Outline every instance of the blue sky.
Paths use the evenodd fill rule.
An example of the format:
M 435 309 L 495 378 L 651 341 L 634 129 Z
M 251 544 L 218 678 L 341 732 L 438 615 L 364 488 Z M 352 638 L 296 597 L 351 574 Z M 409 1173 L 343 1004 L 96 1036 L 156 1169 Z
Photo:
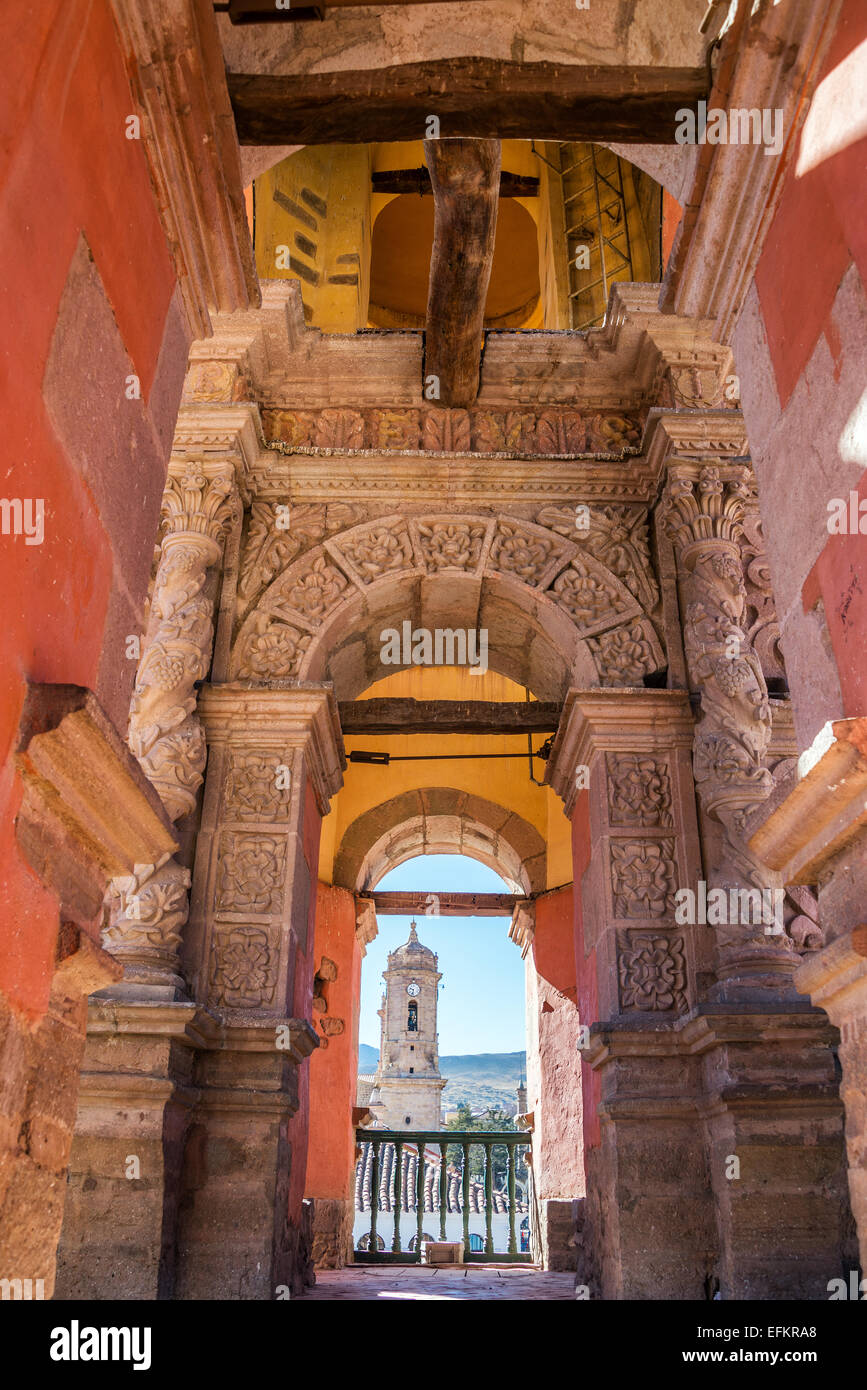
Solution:
M 418 915 L 418 938 L 438 954 L 441 979 L 438 1012 L 439 1047 L 442 1055 L 519 1051 L 525 1048 L 525 1010 L 524 965 L 518 947 L 508 939 L 509 918 L 464 918 Z M 500 877 L 485 866 L 465 856 L 433 855 L 410 860 L 388 873 L 377 886 L 377 890 L 496 892 L 508 891 Z M 408 939 L 410 917 L 380 916 L 378 937 L 368 945 L 362 969 L 360 1041 L 379 1049 L 380 1021 L 377 1014 L 384 985 L 381 976 L 387 964 L 387 954 Z

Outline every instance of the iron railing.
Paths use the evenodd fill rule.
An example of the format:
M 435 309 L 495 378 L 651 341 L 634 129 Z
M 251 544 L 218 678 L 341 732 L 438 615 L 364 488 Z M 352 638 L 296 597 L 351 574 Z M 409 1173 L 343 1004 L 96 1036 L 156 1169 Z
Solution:
M 528 1134 L 514 1131 L 401 1131 L 358 1129 L 355 1136 L 363 1151 L 356 1170 L 356 1213 L 369 1213 L 369 1229 L 355 1241 L 354 1259 L 359 1263 L 420 1263 L 423 1239 L 462 1240 L 464 1262 L 533 1262 L 530 1235 L 529 1167 L 526 1180 L 520 1184 L 517 1176 L 522 1151 L 531 1147 Z M 495 1185 L 495 1148 L 505 1148 L 506 1169 L 504 1186 Z M 482 1181 L 472 1178 L 471 1149 L 478 1147 L 484 1149 L 484 1168 Z M 470 1231 L 473 1216 L 484 1217 L 484 1234 Z M 458 1148 L 460 1163 L 449 1162 L 448 1151 Z M 414 1234 L 408 1221 L 402 1232 L 401 1217 L 414 1218 Z M 520 1249 L 523 1224 L 527 1248 Z M 495 1244 L 494 1224 L 501 1228 Z

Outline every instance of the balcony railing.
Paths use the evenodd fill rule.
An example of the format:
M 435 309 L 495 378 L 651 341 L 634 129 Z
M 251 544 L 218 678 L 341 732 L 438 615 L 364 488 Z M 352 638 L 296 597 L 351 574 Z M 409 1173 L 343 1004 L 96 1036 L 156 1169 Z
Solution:
M 420 1263 L 422 1243 L 427 1239 L 463 1242 L 465 1262 L 531 1262 L 529 1168 L 523 1181 L 517 1177 L 523 1154 L 529 1147 L 528 1134 L 520 1132 L 356 1130 L 356 1140 L 363 1150 L 356 1169 L 355 1262 Z M 472 1149 L 484 1149 L 482 1179 L 472 1177 Z M 505 1149 L 499 1179 L 495 1182 L 495 1149 Z

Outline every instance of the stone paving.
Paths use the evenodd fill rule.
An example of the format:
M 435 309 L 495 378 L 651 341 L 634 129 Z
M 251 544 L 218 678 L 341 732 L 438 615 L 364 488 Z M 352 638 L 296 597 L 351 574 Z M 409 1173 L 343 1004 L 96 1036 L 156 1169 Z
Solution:
M 315 1287 L 306 1291 L 302 1298 L 313 1300 L 431 1300 L 438 1301 L 507 1299 L 517 1301 L 574 1299 L 575 1274 L 547 1273 L 525 1265 L 517 1268 L 476 1265 L 462 1268 L 431 1268 L 415 1266 L 356 1266 L 337 1271 L 323 1271 L 317 1274 Z

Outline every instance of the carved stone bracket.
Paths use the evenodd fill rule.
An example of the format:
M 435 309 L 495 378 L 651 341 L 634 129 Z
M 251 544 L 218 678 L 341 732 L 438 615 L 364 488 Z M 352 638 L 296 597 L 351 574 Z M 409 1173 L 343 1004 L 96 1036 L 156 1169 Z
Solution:
M 509 929 L 509 939 L 515 942 L 521 951 L 522 959 L 526 958 L 535 938 L 536 920 L 535 902 L 530 899 L 516 901 Z
M 165 860 L 177 847 L 163 807 L 91 691 L 71 685 L 30 685 L 21 718 L 16 763 L 24 785 L 24 796 L 16 821 L 17 838 L 23 854 L 44 883 L 58 894 L 62 918 L 95 932 L 107 884 L 113 876 L 130 874 L 139 863 Z
M 372 898 L 356 896 L 355 900 L 356 908 L 356 938 L 359 943 L 362 956 L 366 955 L 366 946 L 375 939 L 378 934 L 378 924 L 376 916 L 375 905 Z

